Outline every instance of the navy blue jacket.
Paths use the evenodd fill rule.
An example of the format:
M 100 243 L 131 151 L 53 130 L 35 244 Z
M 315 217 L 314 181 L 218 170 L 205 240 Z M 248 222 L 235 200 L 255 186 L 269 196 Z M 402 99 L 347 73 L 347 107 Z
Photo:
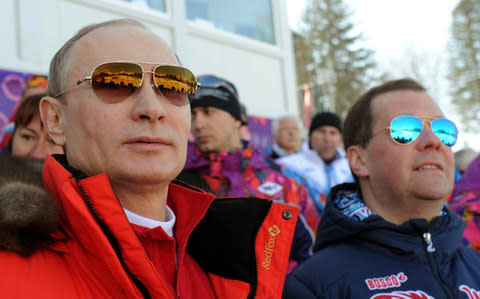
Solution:
M 426 220 L 417 219 L 408 221 L 401 225 L 395 225 L 384 220 L 366 207 L 361 200 L 359 192 L 355 184 L 344 184 L 334 187 L 318 229 L 314 256 L 302 264 L 287 277 L 283 298 L 300 298 L 304 299 L 323 298 L 342 299 L 340 298 L 371 299 L 402 298 L 435 299 L 443 298 L 468 299 L 480 298 L 480 254 L 473 250 L 460 246 L 465 223 L 449 210 L 445 208 L 441 215 L 428 224 Z

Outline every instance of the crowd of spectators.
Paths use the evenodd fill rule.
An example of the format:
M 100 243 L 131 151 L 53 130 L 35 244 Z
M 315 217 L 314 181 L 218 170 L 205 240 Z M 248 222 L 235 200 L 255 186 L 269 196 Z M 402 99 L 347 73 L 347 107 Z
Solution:
M 2 135 L 0 185 L 0 264 L 12 274 L 0 281 L 0 290 L 12 298 L 27 298 L 42 292 L 50 298 L 95 298 L 110 296 L 132 298 L 281 298 L 323 298 L 399 298 L 405 294 L 411 298 L 464 298 L 480 297 L 480 208 L 480 156 L 468 147 L 453 154 L 458 131 L 421 84 L 411 79 L 392 80 L 361 94 L 344 119 L 329 110 L 314 114 L 307 129 L 296 115 L 283 115 L 272 120 L 273 141 L 264 152 L 249 142 L 248 117 L 234 82 L 213 74 L 195 75 L 183 66 L 167 44 L 140 22 L 124 19 L 86 26 L 62 46 L 53 59 L 47 84 L 26 88 Z M 135 41 L 125 45 L 125 31 Z M 22 280 L 29 281 L 30 288 L 22 289 Z M 86 77 L 72 78 L 81 72 Z

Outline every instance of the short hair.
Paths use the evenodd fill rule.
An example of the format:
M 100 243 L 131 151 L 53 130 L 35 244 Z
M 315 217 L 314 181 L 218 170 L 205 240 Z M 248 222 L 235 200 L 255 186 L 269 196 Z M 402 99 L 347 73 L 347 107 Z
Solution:
M 124 18 L 126 19 L 117 19 L 94 24 L 84 27 L 66 42 L 55 54 L 50 64 L 48 79 L 48 84 L 47 95 L 54 97 L 65 89 L 65 79 L 68 71 L 67 62 L 72 49 L 76 43 L 76 42 L 89 33 L 97 29 L 117 25 L 130 25 L 149 30 L 145 25 L 140 22 L 133 19 Z
M 402 79 L 389 81 L 381 85 L 372 88 L 358 98 L 348 112 L 344 124 L 344 132 L 343 137 L 345 149 L 347 149 L 351 146 L 356 145 L 360 145 L 365 148 L 368 144 L 372 136 L 372 122 L 373 118 L 371 106 L 372 100 L 382 94 L 389 92 L 403 90 L 409 90 L 419 92 L 426 92 L 426 89 L 421 84 L 414 80 L 409 78 L 404 78 Z
M 273 136 L 276 136 L 278 133 L 280 129 L 280 125 L 281 121 L 286 120 L 292 120 L 296 121 L 297 124 L 300 132 L 302 132 L 303 125 L 299 118 L 294 115 L 286 114 L 288 115 L 283 115 L 274 119 L 272 122 L 272 130 Z
M 15 129 L 22 127 L 26 127 L 33 119 L 35 116 L 40 115 L 39 108 L 39 104 L 41 100 L 46 94 L 37 94 L 28 97 L 21 102 L 15 113 L 14 119 Z

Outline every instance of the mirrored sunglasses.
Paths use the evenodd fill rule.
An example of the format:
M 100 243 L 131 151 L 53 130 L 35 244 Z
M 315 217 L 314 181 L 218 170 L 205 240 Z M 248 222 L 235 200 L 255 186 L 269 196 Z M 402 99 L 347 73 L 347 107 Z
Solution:
M 386 128 L 390 133 L 392 139 L 396 144 L 405 145 L 414 142 L 421 134 L 424 128 L 424 123 L 427 122 L 431 127 L 434 133 L 441 141 L 441 142 L 450 147 L 456 144 L 458 132 L 456 125 L 450 120 L 443 118 L 437 118 L 433 119 L 420 117 L 411 115 L 401 115 L 392 119 L 390 126 Z
M 143 62 L 116 61 L 112 62 L 103 63 L 95 67 L 90 75 L 80 79 L 77 82 L 77 86 L 64 90 L 54 97 L 58 97 L 63 94 L 76 88 L 85 81 L 91 81 L 91 85 L 97 97 L 102 101 L 108 103 L 116 103 L 124 100 L 141 88 L 144 78 L 144 73 L 152 73 L 153 80 L 153 84 L 162 94 L 168 100 L 174 104 L 180 106 L 185 105 L 189 103 L 189 96 L 195 94 L 199 85 L 195 76 L 189 69 L 175 65 L 159 65 Z M 139 63 L 154 65 L 153 71 L 145 71 Z

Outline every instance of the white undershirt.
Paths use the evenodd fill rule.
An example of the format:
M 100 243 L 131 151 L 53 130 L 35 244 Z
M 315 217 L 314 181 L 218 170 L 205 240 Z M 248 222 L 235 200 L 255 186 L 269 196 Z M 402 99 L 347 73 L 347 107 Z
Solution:
M 166 221 L 159 221 L 148 218 L 137 214 L 125 209 L 124 210 L 129 221 L 131 223 L 141 226 L 147 227 L 151 229 L 155 228 L 160 226 L 165 232 L 168 236 L 173 237 L 173 228 L 175 224 L 176 217 L 173 211 L 166 205 Z

